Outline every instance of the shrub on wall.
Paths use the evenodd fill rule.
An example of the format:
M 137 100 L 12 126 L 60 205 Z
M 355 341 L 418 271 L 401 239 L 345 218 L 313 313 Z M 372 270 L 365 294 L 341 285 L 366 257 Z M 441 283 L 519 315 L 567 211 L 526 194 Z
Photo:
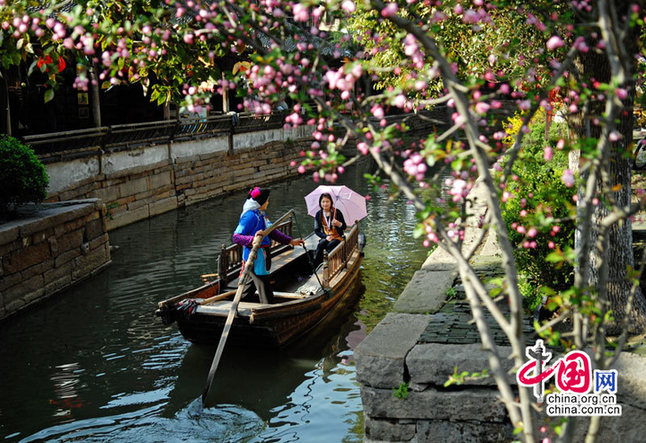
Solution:
M 32 149 L 15 138 L 5 135 L 0 135 L 0 216 L 5 218 L 20 205 L 29 202 L 40 202 L 46 198 L 49 179 L 45 168 Z
M 567 153 L 558 150 L 558 140 L 568 133 L 564 123 L 553 123 L 546 141 L 544 136 L 545 128 L 545 116 L 540 114 L 530 126 L 530 131 L 524 138 L 521 154 L 522 161 L 515 162 L 513 169 L 513 178 L 508 185 L 508 190 L 513 197 L 502 204 L 503 217 L 508 227 L 512 244 L 516 247 L 515 256 L 521 276 L 521 290 L 530 309 L 535 308 L 541 301 L 542 289 L 563 290 L 572 284 L 572 269 L 568 264 L 550 262 L 547 258 L 550 253 L 558 249 L 565 250 L 573 247 L 575 227 L 571 220 L 572 211 L 577 211 L 573 199 L 576 189 L 565 185 L 561 178 L 568 165 Z M 509 132 L 515 131 L 514 123 L 519 117 L 511 118 Z

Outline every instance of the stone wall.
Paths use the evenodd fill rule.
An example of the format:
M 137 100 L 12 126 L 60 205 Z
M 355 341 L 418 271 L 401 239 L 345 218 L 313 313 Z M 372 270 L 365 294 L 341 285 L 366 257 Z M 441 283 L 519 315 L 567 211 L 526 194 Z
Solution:
M 290 166 L 290 162 L 299 158 L 299 152 L 309 147 L 312 141 L 310 126 L 294 129 L 279 129 L 233 135 L 233 149 L 228 149 L 228 139 L 221 137 L 128 149 L 103 151 L 96 149 L 82 153 L 69 151 L 42 158 L 47 167 L 50 178 L 48 201 L 52 202 L 86 198 L 100 198 L 106 205 L 108 213 L 107 226 L 109 230 L 168 211 L 221 195 L 231 191 L 246 189 L 254 185 L 261 185 L 297 175 L 296 169 Z
M 448 253 L 438 248 L 427 259 L 421 269 L 417 271 L 396 302 L 394 308 L 356 348 L 354 353 L 364 412 L 365 442 L 503 442 L 514 441 L 513 429 L 499 395 L 493 377 L 467 377 L 462 384 L 444 385 L 455 372 L 479 373 L 488 368 L 487 354 L 483 349 L 459 280 L 456 263 Z M 646 407 L 646 357 L 623 352 L 613 369 L 617 369 L 617 403 L 622 406 L 622 415 L 618 417 L 603 417 L 597 441 L 643 441 L 646 434 L 646 424 L 642 418 Z M 470 261 L 477 274 L 485 278 L 502 274 L 500 251 L 493 233 L 489 232 L 479 254 Z M 515 387 L 515 377 L 511 372 L 510 349 L 503 334 L 490 316 L 485 316 L 502 360 Z M 587 419 L 581 418 L 576 421 L 573 441 L 584 441 Z M 465 243 L 470 246 L 480 235 L 475 225 L 465 231 Z M 522 328 L 533 345 L 531 321 L 527 319 Z M 543 415 L 540 422 L 558 423 L 559 417 L 550 418 Z M 406 384 L 408 395 L 393 395 Z M 480 202 L 472 210 L 482 213 L 483 207 Z M 472 193 L 481 193 L 483 189 L 476 187 Z M 481 194 L 476 201 L 484 202 Z M 560 357 L 555 355 L 552 362 Z
M 21 218 L 17 220 L 0 225 L 0 319 L 5 318 L 35 303 L 50 297 L 65 288 L 94 274 L 110 263 L 110 249 L 106 227 L 106 206 L 98 200 L 90 200 L 38 205 L 28 205 L 20 209 Z

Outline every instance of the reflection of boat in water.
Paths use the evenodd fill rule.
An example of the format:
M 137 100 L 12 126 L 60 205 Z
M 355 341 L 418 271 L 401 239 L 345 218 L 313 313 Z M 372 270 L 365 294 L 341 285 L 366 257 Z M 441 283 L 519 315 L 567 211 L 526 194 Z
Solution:
M 343 304 L 354 295 L 360 282 L 359 273 L 363 258 L 357 225 L 346 234 L 345 240 L 326 256 L 322 267 L 312 272 L 308 251 L 284 246 L 271 248 L 272 256 L 275 303 L 267 304 L 244 301 L 238 304 L 236 317 L 230 333 L 229 341 L 259 346 L 281 346 L 294 341 L 326 319 L 335 315 Z M 217 343 L 220 337 L 233 302 L 237 280 L 242 264 L 242 247 L 237 244 L 224 249 L 220 257 L 220 268 L 215 280 L 201 287 L 159 303 L 158 315 L 167 323 L 177 321 L 180 332 L 190 341 L 202 343 Z M 305 240 L 310 250 L 315 248 L 318 238 L 311 233 Z M 276 227 L 291 236 L 292 225 L 290 221 Z
M 270 419 L 272 409 L 284 405 L 292 392 L 306 380 L 306 375 L 316 364 L 315 360 L 296 358 L 291 358 L 281 351 L 256 349 L 252 352 L 244 348 L 228 347 L 212 385 L 207 406 L 220 405 L 232 405 L 253 411 L 264 420 Z M 208 371 L 213 355 L 213 348 L 193 344 L 188 350 L 178 373 L 178 377 L 171 392 L 167 410 L 174 411 L 185 408 L 204 387 L 205 375 Z
M 255 412 L 264 422 L 275 418 L 278 409 L 288 404 L 293 394 L 301 385 L 311 383 L 312 377 L 329 377 L 334 368 L 345 361 L 343 353 L 348 350 L 347 335 L 358 328 L 355 319 L 346 318 L 344 322 L 339 315 L 334 322 L 325 323 L 327 327 L 317 328 L 305 337 L 286 349 L 250 349 L 246 347 L 227 347 L 213 382 L 206 407 L 229 405 Z M 177 372 L 178 376 L 170 393 L 166 410 L 172 413 L 186 408 L 191 402 L 195 401 L 196 393 L 203 389 L 205 376 L 209 369 L 213 355 L 213 347 L 193 344 L 189 347 Z M 314 369 L 320 369 L 319 376 L 313 373 Z

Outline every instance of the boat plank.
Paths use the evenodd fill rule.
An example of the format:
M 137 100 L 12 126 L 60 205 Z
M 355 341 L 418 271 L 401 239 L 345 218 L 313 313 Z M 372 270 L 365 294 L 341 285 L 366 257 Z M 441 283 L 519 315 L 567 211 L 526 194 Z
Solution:
M 211 304 L 203 305 L 199 305 L 196 312 L 200 313 L 213 314 L 222 314 L 226 316 L 229 312 L 231 308 L 232 301 L 229 300 L 225 301 L 221 301 Z M 259 303 L 243 302 L 239 302 L 237 312 L 239 316 L 250 316 L 253 308 L 265 305 Z

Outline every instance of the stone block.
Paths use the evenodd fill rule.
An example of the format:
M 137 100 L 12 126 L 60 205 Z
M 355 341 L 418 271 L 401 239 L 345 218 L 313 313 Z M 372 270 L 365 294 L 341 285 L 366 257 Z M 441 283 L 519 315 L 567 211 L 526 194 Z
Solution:
M 94 211 L 94 199 L 89 199 L 85 200 L 82 200 L 70 202 L 65 202 L 64 206 L 55 209 L 55 214 L 49 219 L 52 226 L 63 225 L 69 222 L 74 222 L 75 220 L 80 219 Z
M 169 197 L 150 204 L 149 207 L 150 216 L 152 216 L 167 212 L 176 209 L 178 205 L 176 197 Z
M 15 251 L 7 257 L 3 257 L 3 266 L 6 273 L 14 273 L 19 272 L 45 260 L 51 256 L 48 242 L 42 242 L 38 244 L 30 246 L 24 249 Z
M 22 280 L 26 280 L 37 274 L 42 274 L 46 271 L 54 267 L 54 258 L 50 258 L 46 260 L 38 263 L 25 269 L 20 272 L 21 278 Z
M 382 441 L 405 442 L 412 440 L 416 433 L 416 423 L 408 421 L 405 424 L 398 420 L 380 419 L 373 419 L 365 415 L 364 422 L 365 437 L 370 441 Z
M 480 388 L 455 391 L 446 391 L 429 388 L 421 392 L 409 391 L 405 399 L 394 397 L 391 389 L 383 389 L 361 386 L 361 397 L 365 414 L 372 418 L 395 419 L 423 419 L 462 421 L 477 421 L 487 423 L 502 423 L 507 420 L 506 409 L 498 398 L 499 394 L 496 389 L 484 389 Z
M 82 279 L 92 274 L 97 269 L 109 261 L 109 257 L 106 252 L 106 248 L 100 248 L 89 252 L 74 259 L 73 263 L 72 280 L 74 281 Z
M 75 231 L 82 230 L 86 224 L 85 217 L 81 217 L 76 219 L 69 221 L 64 224 L 64 232 L 66 233 Z
M 153 175 L 149 177 L 149 189 L 155 189 L 171 185 L 172 183 L 170 171 L 166 171 L 158 174 Z
M 513 431 L 512 427 L 510 423 L 487 423 L 479 421 L 465 422 L 430 420 L 418 421 L 417 428 L 417 442 L 436 442 L 440 441 L 447 442 L 473 443 L 488 442 L 508 442 L 514 440 Z
M 418 314 L 425 313 L 435 313 L 445 304 L 447 290 L 451 288 L 457 276 L 457 271 L 435 271 L 421 270 L 416 272 L 403 291 L 395 303 L 393 310 L 397 312 L 402 312 Z
M 81 254 L 79 248 L 75 248 L 68 251 L 62 253 L 55 257 L 55 267 L 57 268 L 62 266 L 66 263 L 70 262 Z
M 0 279 L 0 293 L 2 293 L 7 289 L 13 286 L 18 284 L 21 280 L 21 276 L 20 273 L 10 273 L 12 274 L 6 273 L 8 274 L 4 275 L 2 279 Z
M 57 238 L 57 250 L 59 254 L 72 250 L 77 249 L 83 242 L 84 229 L 77 229 L 62 236 Z
M 47 229 L 52 227 L 52 220 L 49 218 L 38 218 L 34 220 L 20 225 L 20 236 L 24 238 L 29 237 L 38 232 L 47 230 Z
M 19 238 L 20 234 L 20 227 L 16 225 L 4 226 L 0 226 L 0 245 L 4 245 L 15 241 Z
M 14 301 L 20 299 L 26 304 L 30 301 L 40 297 L 44 292 L 44 280 L 42 275 L 36 275 L 26 280 L 21 279 L 20 283 L 13 286 L 4 291 L 3 291 L 5 298 L 5 303 L 9 303 Z
M 388 388 L 395 388 L 405 381 L 405 358 L 409 351 L 414 347 L 422 333 L 428 325 L 429 317 L 424 315 L 404 314 L 389 313 L 359 345 L 355 350 L 354 354 L 357 370 L 357 380 L 370 386 Z
M 92 250 L 96 249 L 109 242 L 109 237 L 107 233 L 103 233 L 103 234 L 90 241 L 89 244 L 90 249 Z
M 622 352 L 614 367 L 618 372 L 618 396 L 623 400 L 630 402 L 633 406 L 646 410 L 646 357 L 628 352 Z M 646 431 L 642 435 L 646 435 Z
M 430 343 L 416 345 L 406 357 L 406 364 L 410 377 L 410 382 L 422 385 L 430 384 L 439 387 L 443 386 L 457 366 L 458 372 L 468 371 L 469 373 L 480 372 L 484 369 L 489 370 L 488 358 L 489 353 L 484 351 L 480 343 L 466 344 L 450 344 Z M 466 378 L 463 386 L 474 385 L 484 385 L 495 386 L 495 379 L 490 376 L 485 378 Z M 499 352 L 503 368 L 507 371 L 513 367 L 513 362 L 507 358 L 511 353 L 511 347 L 499 347 Z M 510 377 L 515 382 L 516 378 Z
M 9 316 L 17 312 L 22 309 L 26 306 L 26 302 L 21 298 L 14 299 L 8 300 L 5 295 L 5 302 L 4 306 L 5 308 L 5 316 Z
M 36 244 L 46 240 L 53 237 L 54 233 L 54 231 L 53 227 L 49 227 L 48 229 L 32 234 L 31 238 L 31 242 L 32 244 Z
M 99 237 L 104 234 L 103 220 L 99 218 L 86 223 L 83 235 L 83 241 L 87 242 Z
M 470 263 L 478 275 L 485 276 L 493 276 L 500 275 L 504 274 L 501 257 L 493 255 L 479 255 L 473 257 Z
M 44 279 L 44 284 L 46 285 L 62 278 L 67 278 L 67 280 L 71 282 L 73 263 L 72 261 L 68 261 L 60 266 L 45 271 L 43 275 Z
M 69 275 L 65 275 L 55 280 L 49 282 L 45 284 L 44 291 L 46 297 L 50 296 L 68 287 L 72 284 L 72 278 L 71 273 Z
M 8 255 L 14 251 L 15 251 L 21 248 L 21 240 L 16 240 L 11 242 L 3 244 L 0 244 L 0 257 Z
M 108 231 L 119 227 L 124 226 L 137 221 L 149 218 L 149 207 L 150 206 L 146 205 L 142 207 L 132 211 L 128 211 L 122 212 L 118 214 L 114 214 L 112 219 L 106 220 L 106 226 Z
M 95 190 L 94 195 L 101 200 L 107 204 L 111 202 L 116 201 L 119 197 L 118 191 L 118 187 L 114 186 L 107 186 L 99 189 Z
M 120 185 L 119 186 L 119 196 L 122 198 L 134 195 L 148 190 L 148 181 L 147 177 L 141 177 L 136 179 L 132 179 Z

